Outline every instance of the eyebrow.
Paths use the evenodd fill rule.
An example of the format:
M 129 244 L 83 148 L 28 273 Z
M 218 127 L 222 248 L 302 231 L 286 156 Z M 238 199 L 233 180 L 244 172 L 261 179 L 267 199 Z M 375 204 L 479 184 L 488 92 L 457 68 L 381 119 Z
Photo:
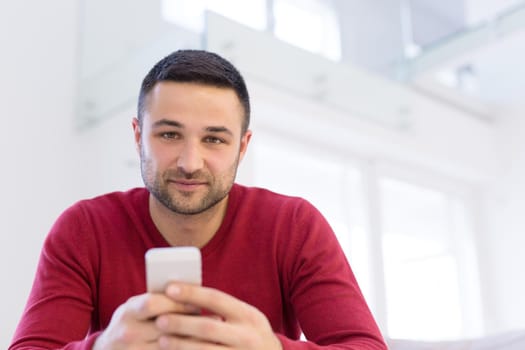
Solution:
M 227 128 L 222 126 L 211 126 L 205 128 L 206 131 L 216 133 L 226 133 L 232 136 L 233 136 L 233 132 Z
M 177 121 L 166 119 L 161 119 L 152 124 L 154 129 L 155 128 L 163 126 L 171 126 L 179 128 L 184 128 L 183 124 Z M 226 133 L 232 136 L 233 136 L 233 132 L 229 129 L 223 126 L 209 126 L 205 128 L 205 131 L 215 133 Z
M 172 126 L 180 128 L 181 128 L 185 127 L 179 122 L 171 120 L 166 119 L 162 119 L 153 123 L 152 127 L 154 128 L 164 126 Z

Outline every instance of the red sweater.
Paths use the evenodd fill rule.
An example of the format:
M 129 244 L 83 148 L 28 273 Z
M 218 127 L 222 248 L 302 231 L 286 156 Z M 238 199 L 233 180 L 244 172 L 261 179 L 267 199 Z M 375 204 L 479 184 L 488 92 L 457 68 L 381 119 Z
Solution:
M 357 283 L 331 228 L 319 212 L 305 200 L 279 195 L 266 190 L 234 185 L 230 193 L 227 212 L 220 228 L 208 244 L 202 248 L 203 284 L 226 292 L 255 306 L 267 316 L 285 349 L 321 349 L 320 345 L 335 345 L 324 349 L 386 349 L 379 331 L 359 289 Z M 64 212 L 53 226 L 44 244 L 30 297 L 9 349 L 91 349 L 96 337 L 108 324 L 115 309 L 129 298 L 146 291 L 144 254 L 149 248 L 169 246 L 151 220 L 148 207 L 148 190 L 141 188 L 123 192 L 118 192 L 79 202 Z M 309 342 L 298 341 L 302 329 Z

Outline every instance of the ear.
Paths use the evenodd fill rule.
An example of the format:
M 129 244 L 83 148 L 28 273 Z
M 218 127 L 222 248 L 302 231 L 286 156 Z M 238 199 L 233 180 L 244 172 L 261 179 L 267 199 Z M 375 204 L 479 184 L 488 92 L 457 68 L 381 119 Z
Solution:
M 141 144 L 141 131 L 140 124 L 137 118 L 133 118 L 132 121 L 132 126 L 134 134 L 134 138 L 136 149 L 140 156 Z
M 240 161 L 243 159 L 248 147 L 248 145 L 250 141 L 252 136 L 252 132 L 251 130 L 247 130 L 243 136 L 241 137 L 240 148 L 240 152 L 239 159 Z

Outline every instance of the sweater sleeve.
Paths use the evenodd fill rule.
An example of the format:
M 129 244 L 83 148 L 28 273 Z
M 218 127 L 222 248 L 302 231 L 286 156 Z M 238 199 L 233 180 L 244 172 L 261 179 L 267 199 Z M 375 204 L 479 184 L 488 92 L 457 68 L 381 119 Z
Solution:
M 367 305 L 352 271 L 332 229 L 321 214 L 307 202 L 303 202 L 294 212 L 292 222 L 287 230 L 292 235 L 290 246 L 287 245 L 284 263 L 285 268 L 284 277 L 287 287 L 285 292 L 307 341 L 297 341 L 279 335 L 284 350 L 344 349 L 377 350 L 387 349 L 378 327 Z
M 91 349 L 98 333 L 92 331 L 94 306 L 96 277 L 96 265 L 87 262 L 97 262 L 96 256 L 88 256 L 96 253 L 96 249 L 89 249 L 95 245 L 93 235 L 82 231 L 85 226 L 80 206 L 74 206 L 64 212 L 53 226 L 44 243 L 31 292 L 21 319 L 14 335 L 10 349 Z

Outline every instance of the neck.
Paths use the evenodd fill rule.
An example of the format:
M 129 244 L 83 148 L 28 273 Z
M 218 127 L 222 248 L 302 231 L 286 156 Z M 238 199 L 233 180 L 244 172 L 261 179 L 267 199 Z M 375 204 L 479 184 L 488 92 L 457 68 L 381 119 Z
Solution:
M 173 246 L 195 246 L 201 248 L 212 239 L 220 226 L 226 213 L 228 196 L 211 208 L 202 213 L 193 215 L 187 215 L 175 213 L 156 200 L 151 194 L 149 200 L 149 204 L 150 214 L 157 228 L 169 244 Z

